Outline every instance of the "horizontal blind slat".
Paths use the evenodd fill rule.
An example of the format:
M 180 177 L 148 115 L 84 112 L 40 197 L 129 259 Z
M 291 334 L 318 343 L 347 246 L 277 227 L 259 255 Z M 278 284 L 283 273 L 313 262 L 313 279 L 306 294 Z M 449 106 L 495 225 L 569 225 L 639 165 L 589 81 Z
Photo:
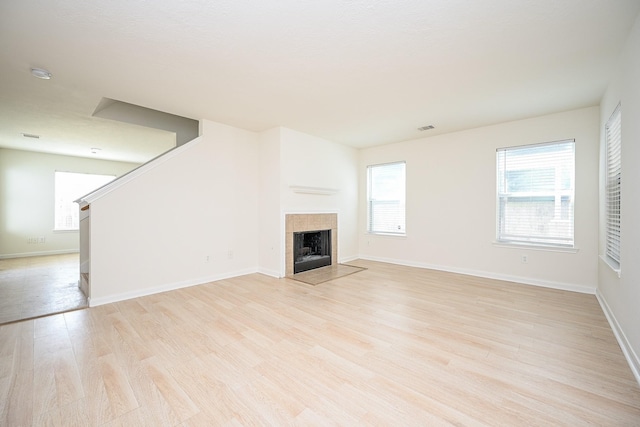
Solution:
M 621 108 L 619 104 L 605 126 L 606 149 L 605 198 L 605 232 L 606 236 L 605 241 L 605 254 L 618 263 L 620 263 L 620 233 L 621 229 L 620 214 L 621 194 L 620 190 L 621 166 Z

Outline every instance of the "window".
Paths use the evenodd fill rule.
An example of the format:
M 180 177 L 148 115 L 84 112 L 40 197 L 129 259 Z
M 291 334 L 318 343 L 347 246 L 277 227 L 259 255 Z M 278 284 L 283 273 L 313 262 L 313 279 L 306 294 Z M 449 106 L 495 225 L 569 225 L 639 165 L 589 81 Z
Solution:
M 608 258 L 615 262 L 615 267 L 619 268 L 620 260 L 620 234 L 621 172 L 621 107 L 618 105 L 607 123 L 605 128 L 606 148 L 606 172 L 605 183 L 606 199 L 605 203 L 606 227 L 605 226 L 606 238 L 605 253 Z
M 406 162 L 397 162 L 393 163 L 368 166 L 368 232 L 375 233 L 405 235 L 405 178 Z
M 497 238 L 498 242 L 574 247 L 574 196 L 575 142 L 571 140 L 557 142 L 497 149 Z
M 113 180 L 116 176 L 63 172 L 56 171 L 54 182 L 55 189 L 54 226 L 54 230 L 79 230 L 79 218 L 78 205 L 74 201 Z

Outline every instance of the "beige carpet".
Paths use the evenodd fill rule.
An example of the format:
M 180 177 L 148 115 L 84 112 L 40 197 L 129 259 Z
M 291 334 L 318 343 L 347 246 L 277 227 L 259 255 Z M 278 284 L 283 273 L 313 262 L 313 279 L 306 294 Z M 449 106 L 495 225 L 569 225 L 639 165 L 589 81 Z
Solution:
M 79 273 L 79 257 L 78 253 L 4 259 L 0 259 L 0 324 L 40 317 L 87 307 L 87 299 L 78 286 Z
M 366 270 L 366 268 L 342 264 L 337 264 L 329 266 L 323 267 L 296 274 L 290 277 L 298 281 L 312 285 L 317 285 L 324 282 L 342 277 L 359 272 L 359 271 Z

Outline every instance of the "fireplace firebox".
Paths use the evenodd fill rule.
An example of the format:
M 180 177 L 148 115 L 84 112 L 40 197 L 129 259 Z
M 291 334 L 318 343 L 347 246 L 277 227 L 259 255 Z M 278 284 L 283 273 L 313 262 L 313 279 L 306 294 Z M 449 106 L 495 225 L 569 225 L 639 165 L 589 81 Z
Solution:
M 314 231 L 293 232 L 294 242 L 294 249 L 293 253 L 294 259 L 294 274 L 325 266 L 331 265 L 331 230 L 318 230 Z

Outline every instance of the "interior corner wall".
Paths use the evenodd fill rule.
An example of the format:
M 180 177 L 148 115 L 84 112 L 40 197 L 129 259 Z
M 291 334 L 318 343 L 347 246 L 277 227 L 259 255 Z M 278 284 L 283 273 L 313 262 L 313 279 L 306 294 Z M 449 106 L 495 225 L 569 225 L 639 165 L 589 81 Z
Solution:
M 289 213 L 338 213 L 338 261 L 343 262 L 357 258 L 358 161 L 358 150 L 317 137 L 286 128 L 281 128 L 280 178 L 281 223 L 284 227 L 284 214 Z M 293 191 L 291 186 L 326 188 L 336 190 L 334 194 L 304 194 Z M 284 257 L 280 266 L 283 276 L 285 270 Z
M 594 293 L 597 282 L 598 173 L 599 107 L 591 107 L 566 112 L 361 150 L 359 173 L 360 178 L 359 215 L 359 251 L 362 258 L 482 276 L 590 293 Z M 579 251 L 575 253 L 559 252 L 503 247 L 494 244 L 496 237 L 496 148 L 563 140 L 572 138 L 576 141 L 575 242 Z M 407 162 L 406 238 L 367 234 L 366 166 L 402 160 Z M 522 255 L 527 255 L 528 263 L 522 263 Z
M 120 176 L 135 168 L 138 164 L 41 153 L 9 149 L 0 149 L 0 257 L 7 258 L 13 257 L 43 255 L 77 252 L 79 248 L 79 231 L 54 231 L 54 171 L 102 174 Z M 44 237 L 44 243 L 28 244 L 28 238 Z
M 97 305 L 258 271 L 258 169 L 258 134 L 213 122 L 203 121 L 201 138 L 191 142 L 178 154 L 101 197 L 91 203 L 91 252 L 90 259 L 91 305 Z
M 601 130 L 601 178 L 604 173 L 605 146 L 604 131 L 607 122 L 617 105 L 621 103 L 621 150 L 622 158 L 621 181 L 621 211 L 620 278 L 602 258 L 599 262 L 598 279 L 598 295 L 627 358 L 630 362 L 636 378 L 640 383 L 640 262 L 640 204 L 640 118 L 640 31 L 640 17 L 639 15 L 622 52 L 618 72 L 612 80 L 601 102 L 600 126 Z M 600 231 L 600 255 L 605 253 L 605 220 L 604 213 L 605 195 L 603 181 L 600 185 L 600 204 L 601 208 Z
M 259 272 L 274 277 L 282 277 L 281 266 L 283 232 L 280 217 L 280 152 L 281 128 L 278 127 L 261 133 L 259 137 L 259 210 L 258 223 L 260 236 L 259 255 Z

